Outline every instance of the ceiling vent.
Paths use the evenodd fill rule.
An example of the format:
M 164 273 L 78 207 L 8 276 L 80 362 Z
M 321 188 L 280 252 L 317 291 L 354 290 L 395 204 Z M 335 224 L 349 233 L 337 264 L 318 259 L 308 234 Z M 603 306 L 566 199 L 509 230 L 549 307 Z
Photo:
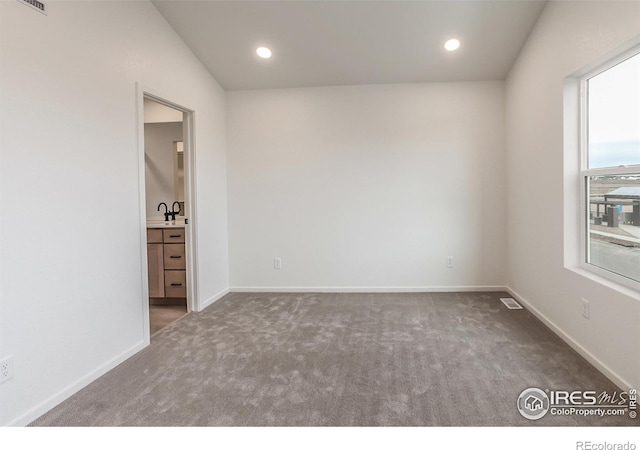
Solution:
M 509 309 L 523 309 L 523 307 L 517 302 L 512 298 L 500 298 L 501 302 Z
M 17 0 L 21 3 L 31 7 L 32 8 L 46 15 L 47 15 L 47 8 L 46 4 L 37 0 Z

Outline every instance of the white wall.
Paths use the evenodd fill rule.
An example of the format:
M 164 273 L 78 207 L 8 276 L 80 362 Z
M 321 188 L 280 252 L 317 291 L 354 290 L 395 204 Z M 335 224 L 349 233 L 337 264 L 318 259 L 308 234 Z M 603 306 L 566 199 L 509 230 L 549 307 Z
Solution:
M 0 185 L 2 214 L 0 218 L 0 357 L 13 354 L 15 378 L 0 385 L 0 424 L 25 424 L 144 345 L 143 318 L 140 203 L 136 81 L 195 111 L 196 139 L 200 300 L 208 303 L 228 287 L 226 216 L 225 94 L 149 2 L 49 2 L 48 17 L 15 1 L 0 3 Z
M 505 285 L 505 188 L 503 129 L 503 84 L 499 82 L 444 83 L 228 92 L 227 97 L 231 288 L 246 289 L 402 289 L 473 288 Z M 283 268 L 273 269 L 273 257 L 282 257 Z M 446 268 L 446 256 L 454 256 L 455 268 Z
M 508 251 L 509 270 L 508 281 L 511 289 L 537 311 L 553 328 L 621 386 L 640 386 L 640 362 L 638 346 L 640 342 L 640 299 L 637 293 L 604 285 L 572 268 L 576 263 L 575 255 L 568 254 L 565 262 L 563 249 L 574 250 L 579 238 L 576 227 L 567 226 L 568 234 L 564 235 L 564 223 L 574 222 L 577 211 L 577 181 L 569 171 L 577 166 L 578 154 L 563 154 L 563 80 L 568 76 L 638 35 L 640 20 L 640 2 L 550 2 L 541 16 L 507 81 L 506 102 L 509 236 Z M 581 317 L 581 298 L 589 299 L 591 306 L 591 320 Z
M 175 175 L 176 156 L 175 141 L 182 141 L 183 127 L 182 122 L 172 122 L 168 123 L 145 123 L 145 172 L 146 194 L 146 218 L 164 218 L 164 206 L 157 210 L 160 202 L 166 203 L 169 209 L 172 210 L 172 203 L 178 199 L 175 193 L 176 185 Z

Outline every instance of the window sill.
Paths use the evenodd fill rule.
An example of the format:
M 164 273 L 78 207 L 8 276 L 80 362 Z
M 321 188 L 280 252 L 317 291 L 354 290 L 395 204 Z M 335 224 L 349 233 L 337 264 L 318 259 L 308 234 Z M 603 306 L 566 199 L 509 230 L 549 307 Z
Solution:
M 588 266 L 571 267 L 565 267 L 570 271 L 585 278 L 586 278 L 603 286 L 640 301 L 640 283 L 634 281 L 598 268 L 594 266 Z

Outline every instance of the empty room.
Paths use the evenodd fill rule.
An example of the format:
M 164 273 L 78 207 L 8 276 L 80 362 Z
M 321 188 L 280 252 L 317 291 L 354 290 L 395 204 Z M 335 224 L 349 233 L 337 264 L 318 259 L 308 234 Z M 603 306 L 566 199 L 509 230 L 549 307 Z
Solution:
M 636 395 L 640 374 L 640 1 L 60 1 L 2 0 L 0 8 L 0 423 L 4 427 L 593 427 L 637 430 Z

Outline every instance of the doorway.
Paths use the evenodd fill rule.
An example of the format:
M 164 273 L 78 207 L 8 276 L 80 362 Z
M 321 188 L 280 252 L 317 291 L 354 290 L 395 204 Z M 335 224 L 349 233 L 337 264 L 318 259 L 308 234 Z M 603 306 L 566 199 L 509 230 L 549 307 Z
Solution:
M 145 323 L 144 333 L 145 341 L 149 343 L 152 336 L 170 324 L 196 309 L 195 288 L 196 280 L 194 266 L 195 256 L 194 209 L 193 144 L 193 111 L 180 106 L 148 92 L 141 92 L 141 136 L 140 175 L 141 221 L 143 225 L 143 266 L 147 266 L 143 277 L 143 315 Z

